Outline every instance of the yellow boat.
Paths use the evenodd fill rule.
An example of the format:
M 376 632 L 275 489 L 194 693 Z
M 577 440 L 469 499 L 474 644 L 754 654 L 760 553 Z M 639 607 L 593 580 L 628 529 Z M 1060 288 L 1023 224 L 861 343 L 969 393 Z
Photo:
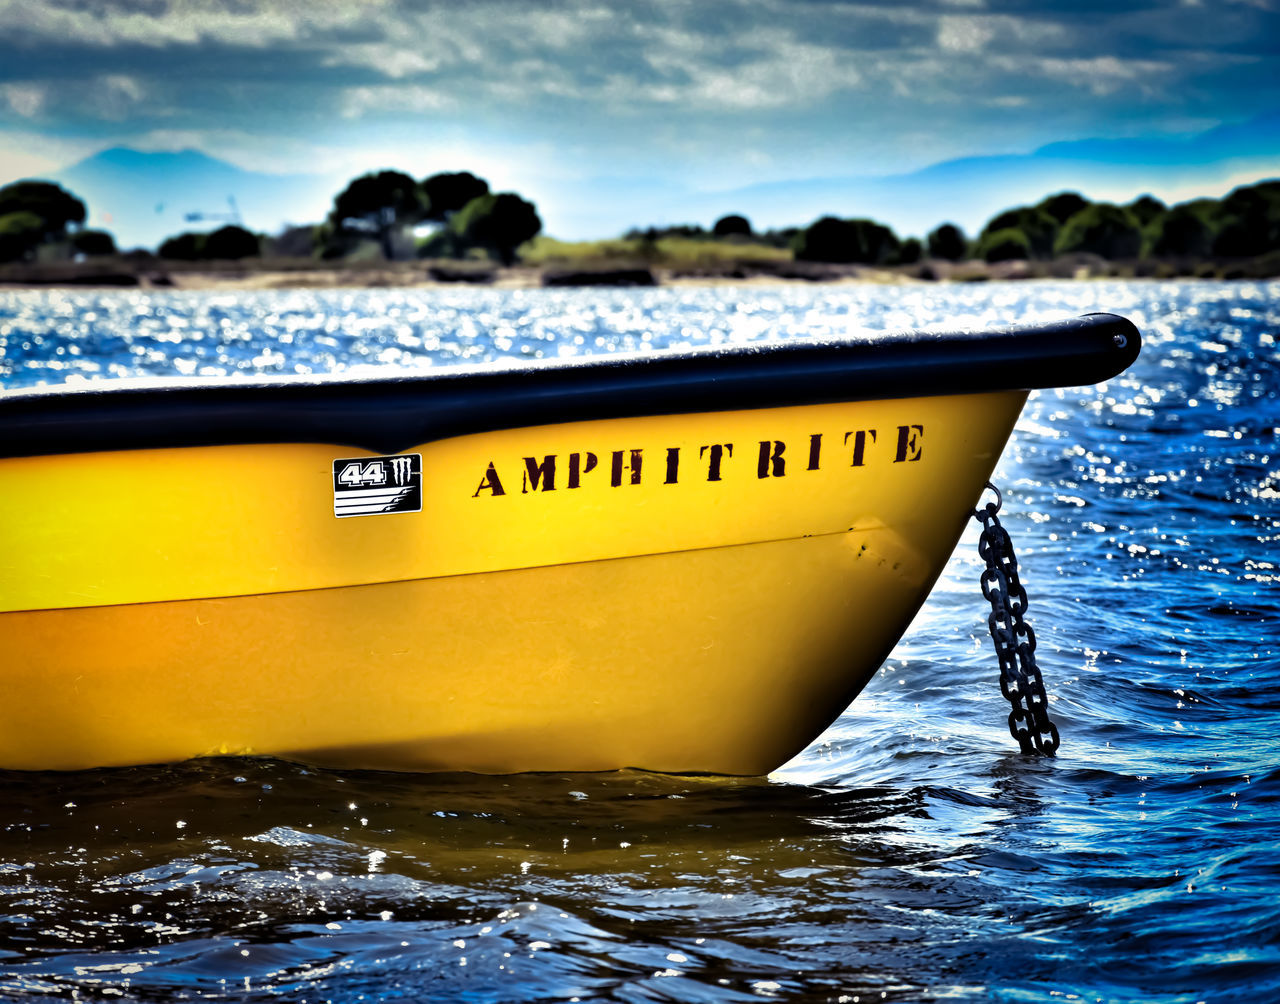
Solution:
M 1100 382 L 1136 358 L 1140 335 L 1129 321 L 1105 313 L 1047 325 L 978 332 L 897 334 L 373 379 L 110 383 L 6 393 L 0 403 L 0 768 L 43 771 L 172 761 L 209 754 L 259 754 L 351 767 L 492 772 L 605 770 L 632 767 L 668 772 L 764 774 L 800 751 L 856 697 L 905 630 L 951 553 L 1031 388 Z

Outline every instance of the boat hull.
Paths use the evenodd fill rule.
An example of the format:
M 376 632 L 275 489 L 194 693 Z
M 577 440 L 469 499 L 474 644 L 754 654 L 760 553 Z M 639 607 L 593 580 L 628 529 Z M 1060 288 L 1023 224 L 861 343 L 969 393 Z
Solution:
M 203 447 L 20 457 L 0 461 L 0 512 L 7 528 L 0 618 L 5 657 L 0 667 L 0 768 L 74 769 L 246 752 L 352 767 L 484 771 L 644 769 L 737 774 L 766 773 L 799 751 L 841 712 L 869 680 L 912 619 L 950 554 L 1026 398 L 1022 390 L 989 393 L 598 420 L 479 433 L 420 445 L 421 509 L 345 518 L 335 514 L 338 472 L 347 461 L 377 462 L 370 452 L 312 443 Z

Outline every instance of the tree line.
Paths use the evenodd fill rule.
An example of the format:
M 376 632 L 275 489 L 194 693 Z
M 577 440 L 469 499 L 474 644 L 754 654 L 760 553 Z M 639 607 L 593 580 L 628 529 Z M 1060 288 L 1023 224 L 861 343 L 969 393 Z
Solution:
M 923 238 L 898 236 L 890 227 L 873 219 L 824 216 L 805 226 L 755 232 L 745 215 L 723 215 L 709 230 L 697 225 L 635 228 L 623 240 L 651 248 L 664 239 L 762 245 L 786 251 L 799 261 L 886 266 L 909 265 L 925 260 L 1044 261 L 1081 252 L 1113 261 L 1243 259 L 1280 254 L 1280 179 L 1236 188 L 1222 199 L 1199 198 L 1171 206 L 1147 194 L 1125 205 L 1091 201 L 1075 192 L 1060 192 L 1032 205 L 1015 206 L 996 215 L 972 238 L 954 223 L 942 223 Z M 385 170 L 357 176 L 337 196 L 321 224 L 289 228 L 272 239 L 233 224 L 208 232 L 185 232 L 168 238 L 156 249 L 159 258 L 179 261 L 236 260 L 260 256 L 311 257 L 323 260 L 438 258 L 482 258 L 511 264 L 519 258 L 519 249 L 542 231 L 535 205 L 513 192 L 493 193 L 485 180 L 467 171 L 436 173 L 419 181 L 402 172 Z M 0 261 L 28 261 L 42 257 L 106 256 L 117 253 L 111 234 L 83 227 L 87 214 L 84 202 L 52 181 L 26 180 L 0 187 Z
M 900 239 L 889 227 L 870 219 L 844 219 L 826 215 L 793 235 L 790 243 L 797 259 L 819 262 L 881 265 L 912 264 L 925 257 L 950 261 L 978 259 L 990 263 L 1014 260 L 1045 261 L 1072 254 L 1089 254 L 1113 261 L 1149 259 L 1251 259 L 1280 251 L 1280 181 L 1274 180 L 1237 188 L 1222 199 L 1202 198 L 1170 206 L 1148 194 L 1124 205 L 1090 201 L 1076 192 L 1061 192 L 1032 205 L 1009 208 L 992 217 L 972 239 L 953 223 L 943 223 L 924 237 Z
M 328 260 L 367 256 L 371 251 L 390 261 L 416 257 L 487 257 L 510 265 L 516 260 L 516 249 L 539 233 L 542 225 L 534 204 L 512 192 L 491 193 L 488 182 L 468 172 L 439 173 L 418 181 L 403 172 L 385 170 L 357 176 L 336 197 L 324 223 L 287 229 L 274 239 L 230 223 L 210 232 L 185 231 L 165 239 L 155 251 L 159 258 L 172 261 L 239 260 L 267 254 L 317 257 Z M 110 233 L 82 228 L 87 215 L 84 201 L 51 181 L 28 180 L 0 187 L 0 261 L 29 261 L 40 257 L 103 256 L 117 253 Z

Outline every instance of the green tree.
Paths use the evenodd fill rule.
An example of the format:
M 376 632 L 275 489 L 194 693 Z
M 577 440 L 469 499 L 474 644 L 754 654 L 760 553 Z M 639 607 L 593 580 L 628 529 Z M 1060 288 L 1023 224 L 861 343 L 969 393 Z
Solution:
M 1213 245 L 1213 254 L 1229 257 L 1248 257 L 1260 255 L 1272 250 L 1280 249 L 1280 179 L 1237 188 L 1221 201 L 1216 214 L 1217 232 Z
M 71 236 L 72 247 L 77 253 L 92 257 L 101 257 L 115 254 L 117 250 L 113 236 L 105 230 L 79 230 Z
M 1058 235 L 1055 244 L 1056 253 L 1090 252 L 1108 259 L 1129 259 L 1138 257 L 1142 244 L 1141 226 L 1137 218 L 1125 208 L 1107 203 L 1094 203 L 1069 218 Z
M 23 260 L 29 257 L 45 236 L 45 223 L 37 214 L 27 211 L 16 211 L 0 215 L 0 261 L 14 261 Z
M 227 225 L 209 234 L 204 243 L 203 258 L 218 260 L 237 260 L 249 257 L 257 257 L 260 253 L 260 237 L 242 227 L 234 225 Z
M 1011 260 L 1025 260 L 1032 257 L 1031 244 L 1026 234 L 1020 229 L 1013 226 L 985 233 L 980 242 L 981 257 L 989 263 Z
M 489 194 L 489 186 L 486 181 L 468 172 L 439 173 L 425 179 L 420 186 L 426 201 L 426 213 L 424 219 L 443 223 L 474 199 Z
M 897 264 L 913 264 L 919 262 L 923 256 L 924 250 L 923 244 L 919 238 L 909 237 L 902 241 L 896 256 Z
M 1146 193 L 1124 207 L 1135 216 L 1143 227 L 1150 225 L 1157 217 L 1169 210 L 1166 204 Z
M 722 217 L 714 224 L 712 232 L 715 237 L 729 237 L 733 236 L 750 237 L 753 232 L 750 222 L 746 217 L 736 214 L 731 214 Z
M 86 217 L 86 208 L 82 201 L 55 183 L 37 180 L 24 180 L 0 187 L 0 217 L 19 212 L 31 213 L 40 220 L 45 238 L 49 240 L 62 238 L 70 227 L 81 225 Z
M 1195 202 L 1179 204 L 1157 217 L 1145 228 L 1144 235 L 1147 253 L 1159 257 L 1207 257 L 1212 251 L 1214 232 L 1209 220 L 1217 205 L 1213 200 L 1199 200 Z
M 472 200 L 454 215 L 449 227 L 466 248 L 480 248 L 507 265 L 514 263 L 517 248 L 541 231 L 541 222 L 534 205 L 514 193 L 484 194 Z
M 968 242 L 962 230 L 957 226 L 951 223 L 944 223 L 927 235 L 927 244 L 929 257 L 952 261 L 957 261 L 966 257 Z
M 796 259 L 819 262 L 875 264 L 885 262 L 897 254 L 901 243 L 891 229 L 868 219 L 841 219 L 827 215 L 819 219 L 799 233 L 795 245 Z
M 185 232 L 166 239 L 160 245 L 156 254 L 162 259 L 177 261 L 194 261 L 204 258 L 204 248 L 207 235 L 202 233 Z
M 1059 225 L 1065 223 L 1067 219 L 1086 208 L 1091 203 L 1078 193 L 1074 192 L 1062 192 L 1043 199 L 1035 208 L 1042 210 L 1055 219 Z
M 371 234 L 378 240 L 385 258 L 391 260 L 397 257 L 397 239 L 407 227 L 422 220 L 427 212 L 426 200 L 418 184 L 407 175 L 396 171 L 386 170 L 357 177 L 336 197 L 330 217 L 337 231 Z
M 978 255 L 989 261 L 994 259 L 987 258 L 987 249 L 993 236 L 1000 231 L 1008 229 L 1018 229 L 1026 239 L 1030 257 L 1045 259 L 1052 257 L 1059 226 L 1057 219 L 1040 207 L 1017 207 L 998 214 L 988 222 L 978 239 Z

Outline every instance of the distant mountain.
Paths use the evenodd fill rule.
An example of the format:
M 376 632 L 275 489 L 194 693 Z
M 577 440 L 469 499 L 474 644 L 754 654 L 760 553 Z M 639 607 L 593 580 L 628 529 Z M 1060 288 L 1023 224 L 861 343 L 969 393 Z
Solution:
M 154 248 L 165 238 L 185 230 L 208 231 L 238 218 L 249 229 L 273 233 L 287 223 L 319 222 L 326 215 L 334 195 L 348 179 L 324 175 L 280 175 L 251 172 L 191 149 L 177 152 L 147 152 L 113 147 L 55 173 L 52 177 L 86 201 L 91 215 L 86 225 L 111 230 L 121 248 L 140 246 Z M 188 214 L 198 214 L 201 218 L 188 220 Z
M 851 176 L 768 183 L 721 192 L 698 194 L 669 207 L 671 223 L 688 219 L 707 224 L 729 212 L 745 213 L 757 228 L 807 224 L 820 215 L 867 216 L 890 224 L 902 235 L 923 235 L 943 221 L 956 222 L 972 234 L 1001 209 L 1033 202 L 1061 190 L 1076 190 L 1094 200 L 1129 201 L 1146 192 L 1172 203 L 1201 195 L 1220 195 L 1239 184 L 1280 175 L 1280 114 L 1270 114 L 1242 124 L 1229 125 L 1182 138 L 1130 140 L 1091 139 L 1050 144 L 1028 154 L 972 157 L 942 162 L 911 173 L 892 176 Z
M 941 162 L 914 172 L 890 176 L 859 175 L 771 182 L 721 191 L 695 191 L 655 176 L 580 178 L 570 174 L 522 194 L 535 201 L 547 232 L 565 239 L 613 237 L 634 226 L 698 223 L 708 227 L 723 214 L 742 213 L 759 229 L 807 224 L 822 215 L 868 216 L 889 224 L 901 235 L 923 235 L 943 221 L 956 222 L 973 235 L 996 212 L 1064 190 L 1076 190 L 1094 200 L 1128 201 L 1147 192 L 1172 203 L 1201 195 L 1220 196 L 1236 185 L 1280 175 L 1280 113 L 1183 137 L 1144 139 L 1091 139 L 1050 144 L 1030 153 L 972 157 Z M 232 214 L 231 199 L 248 228 L 274 234 L 286 224 L 320 222 L 349 177 L 327 174 L 277 175 L 247 171 L 194 150 L 160 153 L 117 148 L 106 150 L 52 175 L 89 203 L 90 225 L 112 230 L 120 247 L 155 247 L 164 238 L 187 229 L 212 230 Z M 191 213 L 204 214 L 204 220 L 187 220 Z

